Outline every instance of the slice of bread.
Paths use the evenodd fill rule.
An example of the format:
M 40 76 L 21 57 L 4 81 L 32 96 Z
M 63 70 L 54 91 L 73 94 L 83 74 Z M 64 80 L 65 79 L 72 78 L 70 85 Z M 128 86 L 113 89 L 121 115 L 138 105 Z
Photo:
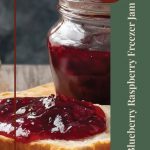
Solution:
M 49 140 L 51 139 L 44 140 L 40 140 L 32 142 L 27 144 L 15 142 L 14 140 L 3 136 L 0 136 L 0 150 L 110 150 L 110 106 L 101 106 L 99 105 L 103 110 L 105 112 L 107 120 L 107 130 L 104 132 L 100 134 L 90 137 L 84 139 L 76 140 L 68 140 L 70 141 L 62 140 Z M 53 84 L 50 83 L 42 86 L 36 87 L 35 88 L 20 92 L 17 92 L 17 96 L 20 97 L 29 97 L 47 96 L 55 92 Z M 2 98 L 13 97 L 13 93 L 11 92 L 0 93 L 0 99 Z

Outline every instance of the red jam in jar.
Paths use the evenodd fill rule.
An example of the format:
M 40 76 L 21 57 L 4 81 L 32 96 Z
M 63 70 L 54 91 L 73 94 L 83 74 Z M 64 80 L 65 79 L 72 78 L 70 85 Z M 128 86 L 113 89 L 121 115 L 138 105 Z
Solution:
M 110 30 L 110 8 L 109 4 L 105 4 L 100 1 L 95 0 L 82 1 L 70 0 L 72 1 L 64 0 L 59 0 L 59 9 L 62 15 L 62 19 L 57 23 L 57 25 L 50 30 L 48 36 L 48 45 L 50 57 L 50 61 L 53 78 L 57 94 L 61 94 L 81 100 L 84 99 L 88 101 L 92 101 L 93 103 L 104 104 L 110 104 Z
M 103 104 L 109 104 L 110 94 L 110 52 L 108 51 L 90 51 L 77 49 L 73 47 L 59 46 L 52 46 L 54 47 L 49 47 L 50 51 L 52 67 L 53 78 L 55 82 L 56 90 L 58 94 L 63 94 L 68 96 L 77 98 L 81 100 L 83 99 L 90 100 L 93 102 L 97 102 Z
M 76 99 L 71 99 L 63 96 L 59 96 L 55 97 L 52 95 L 48 97 L 33 97 L 17 98 L 16 105 L 16 116 L 13 111 L 13 98 L 6 99 L 0 100 L 0 134 L 7 137 L 14 138 L 19 142 L 27 143 L 32 141 L 48 139 L 73 140 L 81 139 L 101 133 L 106 130 L 106 119 L 105 115 L 103 111 L 100 107 L 96 106 L 89 102 L 74 100 Z M 16 121 L 16 123 L 12 123 L 15 115 Z

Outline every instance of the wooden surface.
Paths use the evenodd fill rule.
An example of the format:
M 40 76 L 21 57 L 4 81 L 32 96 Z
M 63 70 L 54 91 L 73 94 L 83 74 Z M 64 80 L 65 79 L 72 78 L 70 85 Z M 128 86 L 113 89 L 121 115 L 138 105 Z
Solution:
M 20 91 L 35 87 L 35 86 L 42 85 L 48 83 L 52 81 L 51 71 L 50 70 L 50 66 L 48 65 L 17 65 L 17 91 Z M 14 83 L 14 74 L 13 65 L 1 65 L 0 68 L 0 93 L 3 92 L 9 91 L 13 91 Z

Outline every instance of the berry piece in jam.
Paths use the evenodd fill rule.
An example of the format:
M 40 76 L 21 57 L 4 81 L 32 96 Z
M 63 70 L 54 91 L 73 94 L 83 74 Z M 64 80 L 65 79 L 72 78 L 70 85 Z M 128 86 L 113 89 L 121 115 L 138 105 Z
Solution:
M 55 97 L 52 95 L 48 97 L 39 97 L 35 98 L 31 97 L 21 98 L 17 98 L 16 105 L 17 109 L 15 118 L 16 118 L 15 126 L 14 127 L 13 119 L 14 115 L 13 110 L 13 98 L 0 100 L 0 135 L 4 135 L 4 136 L 12 138 L 16 138 L 17 141 L 21 142 L 26 143 L 37 140 L 50 139 L 56 139 L 73 140 L 85 138 L 94 135 L 104 132 L 106 128 L 106 120 L 105 115 L 101 108 L 92 104 L 92 103 L 68 98 L 63 96 L 59 96 Z M 16 132 L 15 130 L 16 127 Z

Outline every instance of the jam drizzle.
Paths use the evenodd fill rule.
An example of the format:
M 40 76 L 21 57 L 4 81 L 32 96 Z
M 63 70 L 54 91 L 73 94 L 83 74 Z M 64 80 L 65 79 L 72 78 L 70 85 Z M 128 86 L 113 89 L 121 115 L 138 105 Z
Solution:
M 75 140 L 84 138 L 104 132 L 106 128 L 106 120 L 105 115 L 101 108 L 92 104 L 93 103 L 83 101 L 79 101 L 62 96 L 56 96 L 52 95 L 48 97 L 34 97 L 16 98 L 16 116 L 13 111 L 13 98 L 6 99 L 0 100 L 0 135 L 3 135 L 7 137 L 14 138 L 20 142 L 26 143 L 37 140 L 50 139 L 71 140 Z M 16 137 L 15 134 L 15 128 L 12 117 L 16 117 Z

